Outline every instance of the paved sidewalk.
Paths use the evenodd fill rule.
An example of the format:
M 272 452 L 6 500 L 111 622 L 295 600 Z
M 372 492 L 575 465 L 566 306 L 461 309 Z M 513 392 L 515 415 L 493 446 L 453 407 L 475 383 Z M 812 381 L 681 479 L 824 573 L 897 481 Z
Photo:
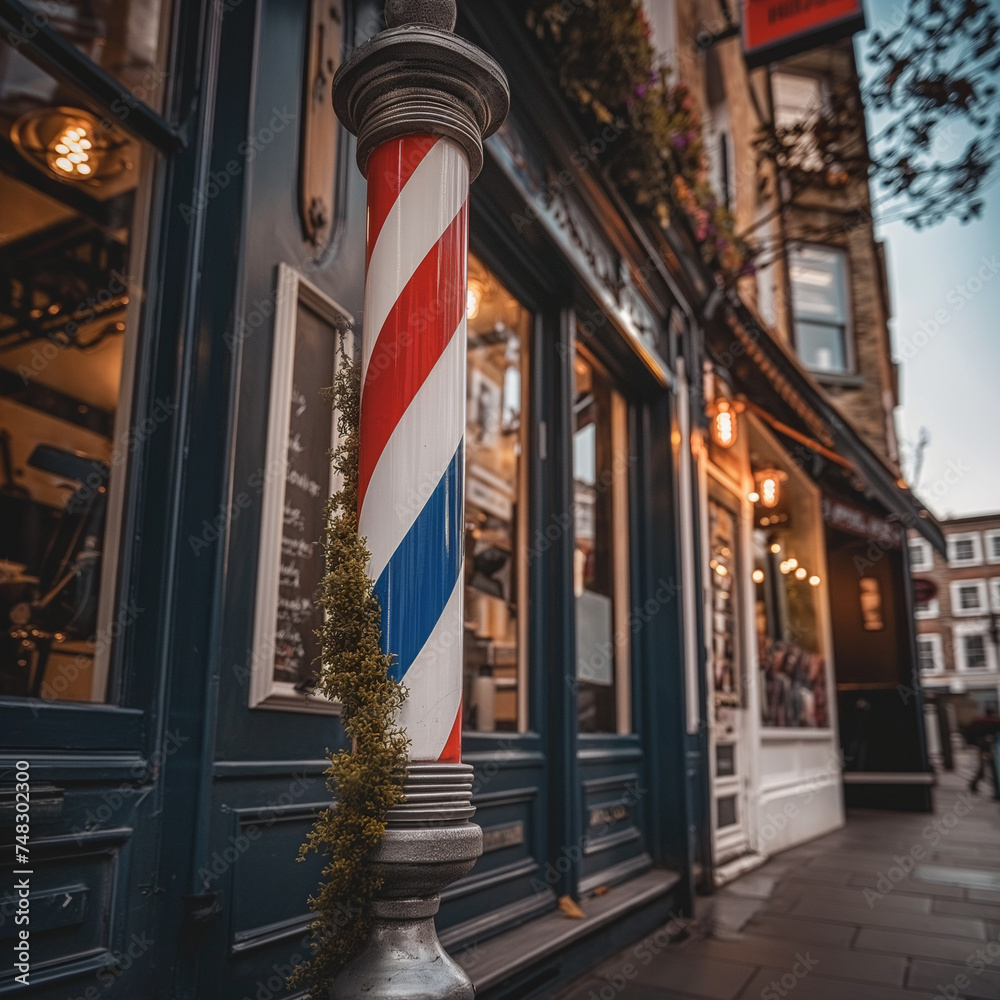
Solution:
M 797 1000 L 1000 1000 L 1000 805 L 981 784 L 979 796 L 969 796 L 966 782 L 971 773 L 970 759 L 957 761 L 957 774 L 939 776 L 935 815 L 851 811 L 846 828 L 784 853 L 710 897 L 698 899 L 696 917 L 681 932 L 686 938 L 668 945 L 663 930 L 620 952 L 559 996 L 563 1000 L 776 1000 L 787 997 Z

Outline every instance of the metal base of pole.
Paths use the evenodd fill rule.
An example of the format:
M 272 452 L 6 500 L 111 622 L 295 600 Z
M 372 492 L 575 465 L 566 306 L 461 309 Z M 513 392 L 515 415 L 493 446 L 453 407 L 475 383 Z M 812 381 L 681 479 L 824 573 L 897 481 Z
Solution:
M 482 853 L 482 830 L 470 821 L 476 809 L 471 805 L 473 768 L 465 764 L 408 764 L 403 803 L 389 811 L 387 830 L 374 861 L 384 874 L 384 886 L 372 906 L 375 922 L 367 944 L 334 980 L 329 1000 L 472 1000 L 476 992 L 466 972 L 446 954 L 436 935 L 434 917 L 440 906 L 440 891 L 471 870 Z

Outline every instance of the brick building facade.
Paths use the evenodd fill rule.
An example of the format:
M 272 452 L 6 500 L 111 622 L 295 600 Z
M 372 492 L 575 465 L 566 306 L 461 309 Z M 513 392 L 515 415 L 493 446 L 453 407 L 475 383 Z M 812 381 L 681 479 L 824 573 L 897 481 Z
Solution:
M 1000 512 L 952 519 L 941 522 L 947 541 L 947 558 L 941 556 L 922 538 L 910 537 L 911 566 L 915 580 L 931 581 L 936 589 L 935 595 L 917 603 L 915 611 L 920 673 L 923 687 L 929 695 L 941 696 L 949 706 L 948 721 L 953 732 L 973 715 L 1000 704 L 1000 649 L 997 628 L 1000 611 Z

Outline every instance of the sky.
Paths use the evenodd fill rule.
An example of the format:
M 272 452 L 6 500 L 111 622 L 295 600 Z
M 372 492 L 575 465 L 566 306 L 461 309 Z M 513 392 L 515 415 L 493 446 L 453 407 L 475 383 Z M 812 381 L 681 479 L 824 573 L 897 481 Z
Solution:
M 941 518 L 1000 510 L 1000 186 L 1000 166 L 986 195 L 986 208 L 979 219 L 963 225 L 952 219 L 920 232 L 900 221 L 877 226 L 877 237 L 885 241 L 893 314 L 891 325 L 895 359 L 899 362 L 901 404 L 896 416 L 905 473 L 912 478 L 914 449 L 923 427 L 929 436 L 916 493 L 932 512 Z M 898 19 L 904 0 L 864 0 L 869 28 Z M 854 39 L 863 73 L 866 34 Z

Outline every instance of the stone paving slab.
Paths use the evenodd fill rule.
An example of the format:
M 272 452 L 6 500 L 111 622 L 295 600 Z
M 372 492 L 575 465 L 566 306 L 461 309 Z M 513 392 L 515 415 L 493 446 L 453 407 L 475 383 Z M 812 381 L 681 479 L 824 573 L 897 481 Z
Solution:
M 635 944 L 604 963 L 560 995 L 560 1000 L 881 1000 L 1000 1000 L 1000 804 L 982 795 L 971 800 L 966 793 L 969 761 L 958 759 L 959 772 L 939 776 L 935 815 L 852 810 L 843 829 L 788 851 L 709 896 L 699 898 L 687 937 L 650 956 L 637 954 Z

